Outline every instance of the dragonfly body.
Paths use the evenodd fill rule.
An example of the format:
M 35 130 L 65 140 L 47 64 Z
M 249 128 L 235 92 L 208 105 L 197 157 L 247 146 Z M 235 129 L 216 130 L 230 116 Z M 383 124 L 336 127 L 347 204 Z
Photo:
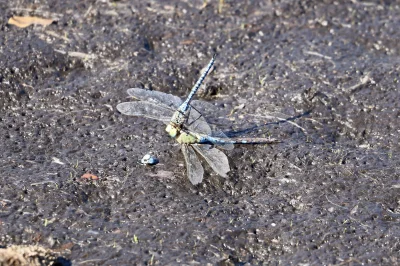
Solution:
M 233 149 L 233 144 L 259 144 L 263 143 L 268 144 L 276 142 L 274 139 L 264 138 L 229 138 L 221 131 L 207 123 L 205 119 L 196 108 L 207 108 L 204 102 L 192 100 L 204 79 L 214 64 L 215 56 L 214 56 L 192 89 L 188 97 L 183 102 L 179 97 L 157 91 L 153 91 L 136 88 L 128 89 L 128 94 L 139 100 L 134 102 L 125 102 L 117 105 L 117 109 L 123 114 L 137 116 L 141 116 L 161 121 L 167 125 L 166 130 L 171 137 L 176 139 L 181 144 L 181 148 L 186 164 L 188 177 L 192 184 L 196 185 L 202 182 L 204 170 L 198 157 L 199 154 L 219 176 L 226 177 L 230 170 L 228 158 L 219 148 L 227 150 Z
M 194 96 L 200 87 L 202 83 L 214 64 L 216 55 L 214 55 L 207 66 L 205 70 L 200 77 L 196 83 L 191 90 L 191 91 L 187 98 L 182 104 L 179 108 L 178 110 L 182 112 L 186 112 L 190 107 L 190 105 L 189 105 Z
M 192 88 L 190 93 L 186 99 L 179 107 L 175 112 L 171 118 L 171 124 L 175 127 L 179 129 L 180 129 L 185 122 L 186 122 L 188 114 L 189 113 L 191 108 L 190 103 L 207 75 L 211 69 L 215 61 L 215 55 L 214 55 L 207 66 L 205 70 Z
M 194 132 L 187 130 L 182 129 L 182 130 L 171 129 L 171 125 L 167 125 L 166 130 L 170 135 L 172 137 L 176 139 L 178 143 L 183 144 L 209 144 L 214 145 L 237 144 L 272 144 L 277 142 L 277 139 L 263 138 L 220 138 Z M 171 132 L 175 132 L 172 135 Z

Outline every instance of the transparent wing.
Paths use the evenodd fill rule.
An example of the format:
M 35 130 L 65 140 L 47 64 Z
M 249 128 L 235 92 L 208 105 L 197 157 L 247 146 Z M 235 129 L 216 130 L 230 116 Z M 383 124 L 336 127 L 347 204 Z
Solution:
M 196 153 L 190 145 L 181 145 L 181 149 L 186 163 L 187 169 L 187 174 L 190 181 L 193 185 L 195 185 L 201 183 L 203 178 L 204 170 L 198 157 Z
M 162 105 L 159 105 L 148 102 L 140 101 L 135 102 L 126 102 L 118 104 L 116 107 L 118 111 L 126 115 L 139 116 L 145 117 L 161 121 L 168 124 L 172 115 L 175 111 Z
M 223 177 L 227 177 L 227 174 L 230 170 L 229 162 L 227 156 L 221 151 L 215 148 L 214 148 L 210 145 L 197 145 L 195 144 L 191 146 L 207 161 L 207 162 L 215 172 L 219 175 Z
M 193 100 L 190 105 L 192 106 L 201 113 L 207 117 L 213 117 L 216 115 L 214 114 L 219 114 L 224 117 L 228 115 L 228 113 L 222 109 L 209 102 L 198 100 Z
M 131 88 L 126 91 L 130 95 L 142 101 L 135 102 L 128 102 L 117 105 L 117 108 L 120 112 L 128 115 L 141 116 L 162 121 L 167 124 L 170 120 L 175 110 L 182 104 L 182 100 L 176 96 L 158 91 L 154 91 L 137 88 Z M 186 126 L 190 131 L 221 138 L 228 138 L 221 130 L 214 126 L 210 126 L 202 114 L 197 110 L 201 110 L 211 115 L 216 112 L 215 106 L 207 102 L 194 100 L 191 108 Z M 234 148 L 234 144 L 217 144 L 221 149 L 230 150 Z
M 188 119 L 186 125 L 189 130 L 195 132 L 203 134 L 210 135 L 212 132 L 210 125 L 207 123 L 203 115 L 196 110 L 192 108 L 191 107 Z
M 210 125 L 199 111 L 204 111 L 204 113 L 216 112 L 215 106 L 209 103 L 202 101 L 193 101 L 188 121 L 188 128 L 190 131 L 207 135 L 220 138 L 228 138 L 224 132 L 214 125 Z M 216 145 L 225 150 L 232 150 L 234 147 L 234 145 L 230 143 L 222 143 Z
M 154 91 L 137 88 L 131 88 L 127 90 L 128 94 L 140 100 L 145 101 L 156 103 L 164 105 L 173 109 L 176 109 L 181 105 L 182 101 L 179 97 L 169 94 L 164 93 L 159 91 Z
M 211 136 L 212 136 L 224 139 L 229 139 L 225 134 L 225 133 L 221 131 L 221 130 L 214 126 L 213 125 L 212 132 Z M 230 150 L 234 149 L 234 144 L 232 143 L 219 143 L 215 145 L 222 149 L 226 150 Z

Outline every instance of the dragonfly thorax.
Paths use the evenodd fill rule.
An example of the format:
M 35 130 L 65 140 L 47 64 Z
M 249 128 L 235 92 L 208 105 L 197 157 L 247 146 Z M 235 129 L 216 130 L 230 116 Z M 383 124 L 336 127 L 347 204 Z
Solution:
M 185 110 L 187 111 L 182 111 L 180 107 L 177 111 L 176 110 L 170 120 L 170 123 L 174 124 L 178 129 L 182 128 L 182 125 L 186 122 L 188 115 L 190 109 Z
M 181 131 L 180 130 L 179 135 L 176 139 L 178 143 L 183 144 L 192 144 L 199 143 L 199 141 L 198 137 L 188 132 Z
M 169 133 L 170 137 L 175 138 L 179 144 L 190 144 L 199 143 L 199 138 L 189 132 L 186 132 L 182 130 L 172 123 L 171 123 L 167 125 L 166 130 Z

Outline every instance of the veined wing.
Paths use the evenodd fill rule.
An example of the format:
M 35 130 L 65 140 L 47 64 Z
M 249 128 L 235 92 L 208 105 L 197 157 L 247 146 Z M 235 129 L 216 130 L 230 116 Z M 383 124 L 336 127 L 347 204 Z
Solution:
M 191 132 L 199 133 L 204 135 L 213 136 L 220 138 L 228 138 L 222 131 L 215 126 L 209 124 L 206 120 L 204 116 L 197 110 L 199 106 L 204 106 L 203 103 L 206 103 L 206 106 L 211 105 L 205 102 L 197 101 L 193 101 L 193 105 L 190 110 L 188 119 L 184 126 Z M 232 150 L 235 146 L 231 143 L 221 143 L 216 144 L 222 149 L 228 150 Z
M 215 148 L 210 145 L 200 144 L 201 145 L 193 144 L 195 145 L 191 145 L 206 161 L 216 173 L 223 177 L 227 177 L 227 174 L 230 170 L 229 162 L 227 156 L 221 151 Z
M 127 90 L 128 94 L 141 101 L 121 103 L 117 105 L 117 109 L 122 113 L 129 115 L 142 116 L 162 121 L 166 123 L 169 122 L 173 114 L 180 105 L 181 105 L 182 101 L 179 97 L 161 92 L 157 91 L 153 91 L 137 88 L 132 88 Z M 211 134 L 211 128 L 200 113 L 196 110 L 192 108 L 190 112 L 187 124 L 192 125 L 191 127 L 193 131 L 203 134 Z
M 203 110 L 211 112 L 215 109 L 213 105 L 203 101 L 192 101 L 192 108 L 190 112 L 188 123 L 188 128 L 190 131 L 207 135 L 219 138 L 229 138 L 219 128 L 215 126 L 211 126 L 207 122 L 203 115 L 196 110 Z M 235 146 L 231 143 L 218 143 L 218 147 L 225 150 L 232 150 Z
M 163 105 L 158 105 L 158 104 L 145 101 L 136 101 L 134 102 L 124 102 L 117 105 L 116 107 L 118 111 L 126 115 L 139 116 L 145 117 L 161 121 L 168 125 L 174 110 Z
M 200 100 L 193 100 L 190 105 L 203 114 L 207 115 L 205 116 L 213 115 L 217 112 L 220 112 L 219 108 L 209 102 Z
M 175 110 L 182 104 L 182 101 L 179 97 L 169 94 L 158 91 L 153 91 L 144 89 L 136 88 L 131 88 L 127 90 L 128 94 L 142 101 L 146 101 L 161 104 L 171 108 Z
M 158 91 L 154 91 L 137 88 L 131 88 L 127 90 L 128 94 L 136 98 L 141 101 L 121 103 L 117 105 L 117 110 L 126 115 L 141 116 L 157 120 L 162 121 L 167 125 L 176 110 L 182 104 L 182 100 L 176 96 Z M 227 138 L 227 136 L 220 130 L 215 127 L 211 128 L 204 117 L 197 109 L 213 112 L 213 105 L 203 101 L 195 101 L 192 102 L 193 106 L 190 110 L 189 116 L 186 125 L 189 130 L 202 134 L 223 138 Z M 229 143 L 224 144 L 217 144 L 220 148 L 228 150 L 233 149 L 234 145 Z
M 132 88 L 127 90 L 128 94 L 144 102 L 153 103 L 159 105 L 162 107 L 172 110 L 166 111 L 163 115 L 161 112 L 155 111 L 157 116 L 157 114 L 164 116 L 158 120 L 167 121 L 165 116 L 169 116 L 169 122 L 175 110 L 182 104 L 182 100 L 178 97 L 173 95 L 157 91 L 153 91 L 137 88 Z M 203 134 L 211 135 L 211 129 L 210 127 L 202 115 L 195 109 L 191 108 L 188 119 L 187 124 L 191 126 L 191 130 Z M 146 115 L 144 108 L 137 106 L 139 110 L 135 112 L 125 113 L 126 114 L 145 116 L 150 118 L 157 119 L 151 113 Z M 197 106 L 200 106 L 199 101 L 194 101 Z M 140 113 L 142 109 L 144 112 Z
M 212 132 L 210 126 L 205 119 L 203 115 L 193 108 L 191 108 L 187 122 L 185 125 L 188 129 L 194 132 L 199 132 L 199 133 L 208 135 Z
M 193 185 L 195 185 L 201 183 L 203 179 L 204 171 L 204 170 L 198 157 L 192 146 L 183 144 L 182 146 L 181 144 L 181 148 L 187 167 L 187 174 L 190 181 Z

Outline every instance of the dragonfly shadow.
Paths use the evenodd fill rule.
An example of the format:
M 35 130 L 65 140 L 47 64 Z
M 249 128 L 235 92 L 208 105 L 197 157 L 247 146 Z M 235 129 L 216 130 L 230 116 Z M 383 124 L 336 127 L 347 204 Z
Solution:
M 229 138 L 232 138 L 248 134 L 250 133 L 259 131 L 273 125 L 279 125 L 287 123 L 293 124 L 300 128 L 305 134 L 305 130 L 293 122 L 294 121 L 301 118 L 308 116 L 312 111 L 313 110 L 308 110 L 303 113 L 296 116 L 291 117 L 277 121 L 264 123 L 265 124 L 258 125 L 243 129 L 233 131 L 225 132 L 224 131 L 225 135 Z

